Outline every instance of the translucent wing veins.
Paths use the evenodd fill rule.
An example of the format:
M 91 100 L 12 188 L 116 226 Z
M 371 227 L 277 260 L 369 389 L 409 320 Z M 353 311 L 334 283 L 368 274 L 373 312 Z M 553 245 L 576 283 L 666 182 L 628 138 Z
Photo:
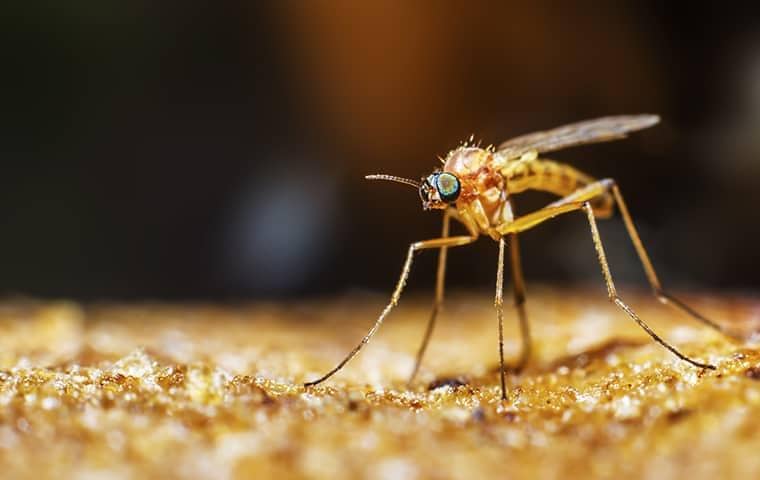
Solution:
M 536 132 L 516 137 L 506 141 L 499 145 L 497 151 L 508 158 L 517 158 L 530 151 L 545 152 L 554 151 L 577 145 L 609 141 L 624 138 L 628 133 L 650 127 L 659 122 L 659 116 L 646 114 L 632 115 L 611 116 L 579 122 L 544 131 Z

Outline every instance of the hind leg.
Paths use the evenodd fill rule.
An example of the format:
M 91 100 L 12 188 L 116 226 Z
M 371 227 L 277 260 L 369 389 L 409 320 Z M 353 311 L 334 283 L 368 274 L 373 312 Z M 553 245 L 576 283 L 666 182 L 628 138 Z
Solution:
M 514 234 L 534 227 L 545 221 L 565 213 L 580 210 L 585 212 L 591 229 L 592 237 L 600 266 L 602 270 L 610 301 L 620 308 L 656 341 L 679 358 L 699 368 L 716 369 L 713 365 L 700 362 L 690 358 L 679 351 L 656 333 L 621 299 L 617 293 L 598 230 L 593 210 L 589 200 L 604 194 L 615 185 L 612 180 L 604 180 L 590 185 L 548 206 L 543 209 L 518 218 L 512 222 L 501 226 L 498 231 L 503 234 Z

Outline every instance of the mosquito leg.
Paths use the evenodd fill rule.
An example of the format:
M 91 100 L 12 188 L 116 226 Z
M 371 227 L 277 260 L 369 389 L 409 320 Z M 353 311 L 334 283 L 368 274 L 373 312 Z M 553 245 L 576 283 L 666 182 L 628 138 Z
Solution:
M 591 230 L 592 238 L 602 272 L 607 288 L 609 299 L 629 316 L 657 342 L 667 349 L 677 357 L 697 367 L 705 369 L 716 369 L 714 365 L 699 362 L 690 358 L 679 351 L 659 336 L 618 296 L 604 250 L 590 203 L 584 202 L 581 208 L 585 211 Z
M 521 335 L 521 351 L 519 359 L 516 365 L 510 369 L 515 373 L 520 373 L 528 363 L 531 353 L 531 337 L 527 315 L 525 309 L 526 292 L 521 263 L 518 238 L 517 234 L 511 234 L 509 238 L 511 275 L 513 290 L 514 301 L 518 316 Z
M 699 368 L 716 369 L 713 365 L 701 363 L 688 357 L 680 352 L 655 333 L 617 294 L 598 231 L 592 207 L 588 200 L 594 198 L 596 192 L 604 192 L 604 186 L 612 186 L 612 180 L 607 180 L 590 185 L 583 191 L 549 205 L 543 209 L 517 218 L 511 223 L 500 226 L 497 230 L 502 234 L 517 233 L 533 227 L 559 215 L 581 209 L 585 211 L 591 228 L 592 237 L 607 288 L 609 299 L 627 314 L 656 341 L 679 358 Z
M 627 231 L 645 271 L 647 278 L 656 297 L 661 303 L 671 305 L 707 326 L 732 338 L 742 341 L 744 336 L 731 331 L 707 318 L 667 292 L 663 290 L 662 286 L 655 271 L 652 263 L 644 247 L 619 188 L 613 179 L 604 179 L 587 186 L 549 205 L 549 208 L 559 208 L 574 203 L 593 199 L 612 194 L 611 200 L 617 203 Z
M 437 317 L 442 305 L 444 294 L 447 253 L 448 247 L 441 247 L 439 252 L 436 279 L 435 296 L 431 313 L 427 324 L 422 342 L 417 353 L 413 369 L 408 381 L 408 387 L 412 384 L 420 367 L 422 359 L 426 351 L 436 323 Z M 441 238 L 449 238 L 450 217 L 450 213 L 447 209 L 443 215 L 443 221 Z
M 335 367 L 324 375 L 316 380 L 304 383 L 305 387 L 316 385 L 326 380 L 336 373 L 356 355 L 370 340 L 382 324 L 385 318 L 397 304 L 407 281 L 415 253 L 420 250 L 437 248 L 462 246 L 473 242 L 476 238 L 468 236 L 456 236 L 458 237 L 439 238 L 412 243 L 409 247 L 405 262 L 390 301 L 381 313 L 372 327 L 362 339 L 360 343 Z
M 667 292 L 664 291 L 650 259 L 644 247 L 619 188 L 613 180 L 609 180 L 613 196 L 618 206 L 626 228 L 632 242 L 645 271 L 646 275 L 656 297 L 661 303 L 671 305 L 675 307 L 705 325 L 728 336 L 741 340 L 741 335 L 729 331 L 720 325 L 710 320 Z
M 504 255 L 505 241 L 503 236 L 499 240 L 499 251 L 497 269 L 496 287 L 494 304 L 497 314 L 498 330 L 499 352 L 499 363 L 501 387 L 501 396 L 502 400 L 507 400 L 505 380 L 505 372 L 503 348 L 503 284 L 504 262 Z

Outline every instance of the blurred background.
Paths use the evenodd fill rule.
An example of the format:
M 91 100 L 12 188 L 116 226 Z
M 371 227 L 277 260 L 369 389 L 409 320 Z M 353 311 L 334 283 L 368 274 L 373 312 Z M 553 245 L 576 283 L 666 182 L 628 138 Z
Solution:
M 421 210 L 417 193 L 406 186 L 364 181 L 365 173 L 388 173 L 415 178 L 430 172 L 447 152 L 471 134 L 488 145 L 530 131 L 609 114 L 649 112 L 662 115 L 662 124 L 623 141 L 573 149 L 552 155 L 594 175 L 617 178 L 664 283 L 677 289 L 704 288 L 758 292 L 760 267 L 758 207 L 760 203 L 760 5 L 692 4 L 685 10 L 673 2 L 567 2 L 311 1 L 307 2 L 84 1 L 14 2 L 0 6 L 2 69 L 0 88 L 0 293 L 83 299 L 234 299 L 307 297 L 366 290 L 390 293 L 409 242 L 439 235 L 440 215 Z M 528 283 L 591 284 L 604 289 L 584 218 L 570 215 L 522 235 L 523 259 Z M 450 286 L 491 292 L 496 270 L 496 244 L 485 238 L 473 246 L 451 251 Z M 645 286 L 644 277 L 618 216 L 600 226 L 617 282 Z M 424 253 L 415 267 L 409 287 L 422 292 L 433 285 L 435 254 Z M 551 199 L 539 194 L 518 198 L 517 211 L 528 212 Z

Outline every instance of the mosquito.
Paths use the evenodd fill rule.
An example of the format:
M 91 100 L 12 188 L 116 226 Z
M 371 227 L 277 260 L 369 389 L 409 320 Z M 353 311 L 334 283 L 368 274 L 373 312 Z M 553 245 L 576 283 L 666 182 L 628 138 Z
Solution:
M 675 307 L 708 327 L 728 335 L 724 329 L 664 290 L 640 238 L 616 181 L 610 178 L 597 180 L 569 165 L 548 159 L 539 155 L 573 146 L 623 139 L 628 133 L 651 127 L 660 121 L 656 114 L 610 116 L 576 123 L 549 130 L 527 134 L 505 141 L 496 148 L 483 148 L 466 143 L 448 153 L 441 167 L 419 181 L 385 174 L 367 175 L 366 179 L 391 181 L 411 186 L 418 190 L 424 210 L 443 210 L 442 233 L 440 237 L 416 242 L 409 245 L 402 271 L 389 302 L 359 344 L 331 370 L 318 379 L 304 383 L 305 387 L 320 384 L 342 369 L 370 340 L 399 301 L 408 278 L 415 254 L 423 250 L 439 249 L 434 303 L 409 381 L 410 386 L 418 371 L 432 334 L 443 302 L 447 253 L 448 249 L 474 243 L 482 234 L 498 242 L 498 257 L 494 306 L 498 325 L 498 349 L 502 400 L 507 400 L 503 340 L 503 286 L 505 248 L 509 245 L 509 251 L 513 296 L 521 334 L 521 352 L 516 365 L 509 371 L 520 372 L 529 361 L 531 350 L 531 336 L 525 307 L 526 291 L 521 265 L 518 238 L 519 234 L 559 215 L 577 211 L 585 214 L 609 299 L 643 329 L 654 340 L 680 359 L 698 368 L 714 370 L 714 365 L 696 360 L 682 353 L 656 333 L 617 293 L 595 219 L 609 218 L 617 206 L 655 296 L 661 302 Z M 562 197 L 535 212 L 520 216 L 514 214 L 512 197 L 527 190 L 539 190 Z M 469 234 L 461 236 L 449 236 L 451 218 L 464 225 Z

